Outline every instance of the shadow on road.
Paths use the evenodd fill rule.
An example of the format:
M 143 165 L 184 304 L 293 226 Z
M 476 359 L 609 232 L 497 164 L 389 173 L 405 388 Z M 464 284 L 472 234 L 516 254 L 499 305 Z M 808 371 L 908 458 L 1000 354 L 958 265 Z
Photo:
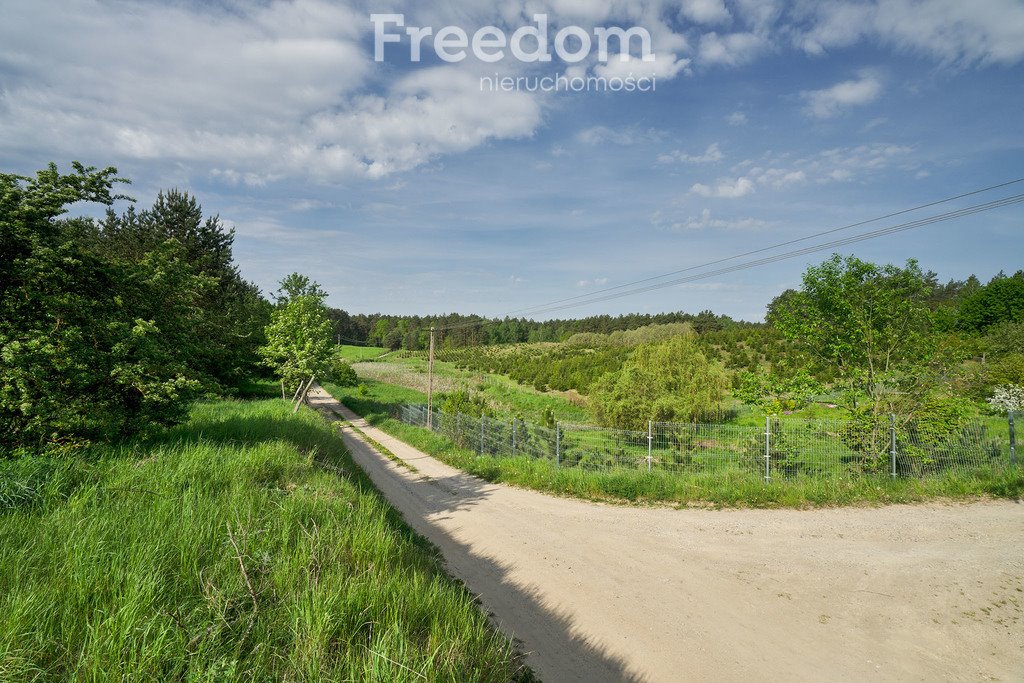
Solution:
M 464 473 L 440 477 L 428 477 L 406 470 L 379 453 L 349 426 L 344 429 L 345 444 L 355 461 L 362 467 L 383 495 L 399 508 L 407 524 L 424 536 L 441 551 L 450 574 L 464 583 L 469 591 L 478 597 L 498 628 L 517 640 L 530 665 L 541 679 L 553 681 L 646 681 L 646 677 L 609 652 L 607 648 L 579 633 L 571 617 L 550 604 L 536 587 L 520 585 L 510 579 L 511 564 L 499 558 L 483 556 L 457 540 L 440 523 L 458 511 L 470 510 L 490 497 L 498 486 Z M 323 390 L 310 395 L 310 405 L 330 420 L 345 419 L 338 402 Z

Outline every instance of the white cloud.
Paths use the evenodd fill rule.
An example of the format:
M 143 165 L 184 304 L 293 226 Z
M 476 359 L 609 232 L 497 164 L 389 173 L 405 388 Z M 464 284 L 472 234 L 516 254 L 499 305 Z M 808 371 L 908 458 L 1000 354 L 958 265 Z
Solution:
M 695 22 L 702 23 L 718 23 L 728 21 L 731 17 L 723 1 L 724 0 L 683 0 L 681 10 L 682 16 Z
M 772 28 L 782 13 L 782 4 L 780 0 L 734 0 L 738 15 L 750 26 L 758 32 L 765 32 Z
M 888 117 L 877 117 L 865 123 L 861 130 L 864 132 L 868 132 L 880 126 L 882 126 L 888 123 Z
M 782 189 L 788 186 L 803 183 L 807 180 L 806 172 L 802 170 L 792 170 L 784 168 L 770 168 L 764 169 L 756 167 L 750 170 L 749 177 L 759 184 L 769 186 L 775 189 Z
M 718 143 L 712 143 L 703 153 L 696 155 L 687 154 L 679 150 L 675 150 L 658 156 L 658 162 L 663 164 L 678 163 L 689 163 L 693 164 L 712 163 L 717 162 L 725 157 L 719 148 Z
M 340 172 L 353 165 L 365 176 L 376 178 L 422 165 L 438 155 L 469 150 L 490 139 L 517 138 L 530 135 L 541 122 L 540 102 L 530 94 L 519 92 L 480 93 L 478 76 L 467 70 L 449 66 L 416 70 L 396 83 L 387 96 L 366 96 L 355 99 L 351 110 L 335 114 L 320 114 L 313 118 L 312 127 L 317 147 L 303 147 L 298 153 L 321 163 L 336 163 Z
M 374 63 L 366 42 L 370 28 L 364 1 L 268 0 L 257 3 L 135 3 L 63 0 L 59 12 L 40 2 L 5 3 L 0 30 L 0 139 L 4 155 L 15 150 L 45 157 L 151 162 L 206 174 L 228 184 L 259 187 L 293 176 L 330 180 L 383 177 L 497 140 L 528 138 L 558 106 L 540 93 L 479 93 L 480 64 L 470 63 L 407 70 Z M 691 63 L 738 65 L 749 62 L 785 39 L 813 53 L 870 39 L 960 65 L 1015 64 L 1024 59 L 1024 5 L 1015 0 L 903 0 L 802 3 L 784 13 L 776 0 L 696 0 L 593 3 L 586 0 L 512 0 L 497 5 L 479 0 L 450 3 L 424 3 L 396 0 L 391 8 L 419 26 L 521 26 L 534 10 L 550 9 L 560 23 L 618 23 L 650 29 L 657 59 L 645 63 L 637 57 L 578 67 L 603 77 L 655 76 L 660 82 L 691 73 Z M 875 75 L 863 75 L 825 89 L 804 92 L 808 114 L 824 118 L 878 98 L 883 84 Z M 679 12 L 689 27 L 679 33 L 664 19 Z M 701 37 L 693 22 L 719 29 Z M 515 75 L 527 67 L 510 63 L 502 65 Z M 743 114 L 735 111 L 728 123 L 742 125 Z
M 713 183 L 695 183 L 689 193 L 707 198 L 735 199 L 749 195 L 759 187 L 780 190 L 809 183 L 824 184 L 854 180 L 860 174 L 878 172 L 905 158 L 912 150 L 905 146 L 880 143 L 846 148 L 832 148 L 811 156 L 795 158 L 785 154 L 767 154 L 757 160 L 745 160 L 734 165 L 730 171 L 743 174 L 735 178 L 721 178 Z M 916 166 L 910 164 L 907 168 L 916 171 Z
M 755 188 L 753 181 L 746 177 L 741 177 L 734 180 L 730 179 L 720 179 L 712 186 L 699 183 L 693 185 L 690 190 L 693 193 L 706 198 L 725 198 L 729 199 L 740 198 L 753 192 Z
M 812 117 L 822 119 L 834 117 L 846 108 L 868 104 L 878 99 L 882 92 L 883 87 L 881 80 L 874 74 L 866 71 L 861 73 L 858 79 L 843 81 L 825 89 L 804 91 L 800 94 L 802 99 L 806 101 L 805 113 Z
M 578 132 L 575 138 L 586 145 L 596 146 L 610 143 L 624 146 L 628 146 L 656 141 L 663 137 L 663 133 L 653 129 L 641 129 L 634 127 L 627 127 L 614 129 L 606 126 L 594 126 Z
M 740 126 L 744 125 L 749 121 L 745 113 L 737 111 L 728 115 L 726 118 L 727 123 L 734 126 Z
M 865 34 L 871 31 L 877 9 L 873 4 L 827 1 L 814 6 L 816 15 L 810 28 L 797 33 L 795 41 L 800 47 L 809 53 L 819 55 L 824 53 L 830 47 L 847 47 L 862 39 Z
M 753 33 L 733 33 L 720 36 L 715 31 L 702 36 L 700 41 L 698 58 L 701 63 L 708 64 L 719 64 L 735 66 L 750 62 L 769 48 L 770 44 L 766 39 Z
M 680 58 L 670 52 L 666 53 L 656 52 L 653 61 L 644 61 L 638 57 L 627 55 L 625 61 L 618 55 L 610 56 L 607 63 L 597 64 L 594 68 L 595 75 L 608 79 L 617 78 L 653 78 L 657 80 L 669 80 L 681 73 L 689 74 L 690 59 Z
M 121 4 L 82 0 L 68 0 L 57 13 L 36 2 L 5 8 L 4 26 L 0 30 L 0 62 L 20 65 L 8 74 L 0 95 L 0 139 L 58 157 L 147 160 L 195 165 L 224 183 L 257 187 L 293 175 L 323 178 L 380 177 L 419 166 L 438 156 L 465 151 L 490 140 L 529 136 L 542 122 L 542 97 L 531 93 L 479 92 L 478 65 L 418 69 L 401 79 L 374 62 L 364 43 L 368 19 L 363 11 L 318 0 L 271 1 L 226 12 L 211 5 L 139 4 L 127 13 Z
M 580 280 L 577 283 L 577 287 L 584 288 L 596 286 L 601 286 L 607 284 L 610 280 L 606 277 L 601 277 L 599 278 Z
M 794 31 L 796 45 L 811 53 L 819 54 L 831 48 L 847 47 L 867 38 L 875 38 L 894 47 L 931 56 L 947 64 L 1015 64 L 1024 59 L 1024 5 L 1016 0 L 877 0 L 871 2 L 827 1 L 804 5 L 809 27 Z
M 755 185 L 780 190 L 788 187 L 812 182 L 818 184 L 850 181 L 867 172 L 878 172 L 904 159 L 912 151 L 911 147 L 882 143 L 829 149 L 814 155 L 794 158 L 786 154 L 767 154 L 757 160 L 749 159 L 736 164 L 730 169 L 734 173 L 743 173 L 740 179 Z M 716 193 L 707 185 L 699 184 L 700 189 L 691 190 L 703 196 L 725 196 Z
M 311 199 L 298 199 L 290 202 L 288 205 L 289 210 L 297 212 L 304 212 L 329 207 L 328 203 L 319 200 Z
M 755 230 L 767 227 L 772 224 L 762 219 L 748 218 L 726 219 L 712 217 L 711 211 L 705 207 L 698 216 L 693 216 L 677 221 L 666 221 L 660 213 L 656 213 L 652 218 L 652 223 L 665 229 L 682 232 L 686 231 L 709 230 Z

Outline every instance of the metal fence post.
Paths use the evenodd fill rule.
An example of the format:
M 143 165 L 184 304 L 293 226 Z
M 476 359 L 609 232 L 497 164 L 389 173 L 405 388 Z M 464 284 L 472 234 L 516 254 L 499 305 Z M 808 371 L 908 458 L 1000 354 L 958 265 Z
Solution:
M 556 422 L 556 467 L 560 467 L 560 423 Z
M 481 430 L 480 433 L 480 455 L 483 455 L 485 450 L 485 417 L 482 413 L 480 423 Z
M 1015 451 L 1015 436 L 1014 413 L 1012 410 L 1008 412 L 1009 439 L 1010 449 L 1010 465 L 1013 466 L 1016 464 Z
M 516 418 L 512 418 L 512 423 L 511 449 L 512 457 L 515 457 L 516 449 L 516 422 L 517 422 Z
M 648 436 L 648 444 L 647 465 L 647 469 L 650 474 L 652 467 L 652 456 L 653 434 L 652 425 L 653 427 L 653 422 L 649 419 Z
M 891 476 L 895 479 L 897 475 L 897 448 L 896 425 L 896 417 L 894 414 L 890 414 L 890 439 L 891 445 L 890 449 L 891 461 Z
M 770 440 L 771 418 L 770 416 L 766 416 L 766 424 L 765 435 L 766 439 L 765 446 L 765 482 L 770 481 Z

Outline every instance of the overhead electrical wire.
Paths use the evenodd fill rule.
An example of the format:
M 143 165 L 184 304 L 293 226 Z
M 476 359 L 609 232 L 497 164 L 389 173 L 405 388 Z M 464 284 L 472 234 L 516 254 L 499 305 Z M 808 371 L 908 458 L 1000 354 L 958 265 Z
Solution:
M 881 229 L 768 257 L 665 282 L 650 285 L 573 303 L 534 310 L 533 314 L 546 313 L 615 299 L 668 287 L 676 286 L 697 280 L 773 263 L 803 255 L 834 248 L 929 225 L 1015 204 L 1024 203 L 1024 194 L 1019 194 L 1004 199 Z
M 575 296 L 521 309 L 513 310 L 510 314 L 529 312 L 535 309 L 546 308 L 553 305 L 586 298 L 599 294 L 613 291 L 691 271 L 787 246 L 842 231 L 855 228 L 927 208 L 1023 182 L 1024 177 L 1005 182 L 894 212 L 881 216 L 857 222 L 742 253 L 658 275 L 598 290 Z
M 873 223 L 927 208 L 1024 182 L 1024 178 L 1019 178 L 895 212 L 727 257 L 615 286 L 512 311 L 505 315 L 524 313 L 531 315 L 543 314 L 616 299 L 773 263 L 803 255 L 847 245 L 1024 202 L 1024 193 L 895 225 L 761 258 L 662 282 L 656 281 L 765 252 Z M 488 320 L 482 319 L 435 327 L 436 330 L 451 330 L 475 326 Z

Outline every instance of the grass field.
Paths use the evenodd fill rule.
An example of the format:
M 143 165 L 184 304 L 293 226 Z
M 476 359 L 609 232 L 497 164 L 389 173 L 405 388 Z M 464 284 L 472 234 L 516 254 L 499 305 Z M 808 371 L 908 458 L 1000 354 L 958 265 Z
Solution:
M 571 394 L 555 392 L 541 392 L 531 387 L 521 385 L 505 376 L 489 373 L 459 369 L 452 363 L 437 361 L 434 366 L 434 390 L 441 393 L 463 389 L 482 394 L 498 413 L 518 416 L 529 421 L 540 421 L 545 410 L 550 410 L 557 420 L 572 422 L 585 422 L 589 420 L 589 415 L 581 399 L 570 400 Z M 355 365 L 355 370 L 361 379 L 372 380 L 415 390 L 423 397 L 420 401 L 424 403 L 428 380 L 426 359 L 418 356 L 407 355 L 383 362 Z
M 507 681 L 531 679 L 509 641 L 492 629 L 469 593 L 443 573 L 437 553 L 408 528 L 352 462 L 332 427 L 308 410 L 293 416 L 285 401 L 260 401 L 199 404 L 188 422 L 158 439 L 103 449 L 76 460 L 26 459 L 0 462 L 0 681 L 191 680 Z
M 340 350 L 341 357 L 351 363 L 372 360 L 388 353 L 388 349 L 381 347 L 355 346 L 353 345 L 341 345 Z
M 355 389 L 326 385 L 327 390 L 352 409 L 386 432 L 454 466 L 491 481 L 502 482 L 548 492 L 591 499 L 648 503 L 661 502 L 678 505 L 709 505 L 764 507 L 791 507 L 914 502 L 937 498 L 959 499 L 981 496 L 1017 498 L 1024 494 L 1024 468 L 981 470 L 971 474 L 952 474 L 922 478 L 859 475 L 842 477 L 802 478 L 766 483 L 759 473 L 739 470 L 721 470 L 713 472 L 682 472 L 622 470 L 600 471 L 558 466 L 550 460 L 541 459 L 480 456 L 475 450 L 462 448 L 443 436 L 419 427 L 405 424 L 391 417 L 392 407 L 404 402 L 422 403 L 424 398 L 419 392 L 378 382 L 369 382 L 365 396 Z

